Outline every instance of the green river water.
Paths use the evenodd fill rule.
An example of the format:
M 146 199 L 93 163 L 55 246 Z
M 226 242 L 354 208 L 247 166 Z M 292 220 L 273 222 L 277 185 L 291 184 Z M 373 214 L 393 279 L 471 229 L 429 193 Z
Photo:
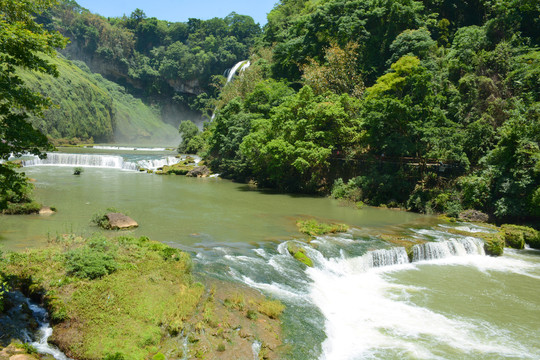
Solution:
M 481 244 L 474 236 L 477 226 L 466 224 L 444 225 L 432 217 L 392 210 L 369 208 L 359 210 L 345 206 L 332 199 L 278 194 L 255 190 L 249 186 L 215 178 L 198 179 L 179 176 L 161 176 L 124 170 L 117 164 L 106 168 L 86 167 L 81 177 L 72 175 L 74 166 L 33 166 L 22 169 L 36 181 L 36 196 L 43 204 L 56 206 L 59 212 L 51 217 L 30 216 L 0 216 L 0 245 L 5 251 L 44 246 L 48 237 L 65 232 L 87 235 L 100 230 L 89 222 L 93 214 L 111 206 L 126 212 L 140 223 L 140 228 L 129 232 L 135 235 L 144 235 L 191 252 L 198 271 L 213 276 L 246 284 L 282 301 L 287 305 L 283 320 L 286 341 L 292 345 L 291 359 L 539 359 L 540 354 L 540 251 L 527 249 L 521 251 L 507 250 L 502 258 L 484 256 Z M 307 250 L 315 266 L 307 269 L 288 254 L 285 246 L 288 241 L 301 242 L 294 221 L 302 216 L 346 223 L 353 228 L 346 234 L 316 238 Z M 402 250 L 393 248 L 376 237 L 382 233 L 394 233 L 432 241 L 435 247 L 424 250 L 422 257 L 411 263 L 404 259 Z M 120 155 L 125 163 L 164 157 L 166 153 L 101 151 L 84 149 L 80 152 Z M 473 232 L 469 237 L 449 234 L 448 225 Z

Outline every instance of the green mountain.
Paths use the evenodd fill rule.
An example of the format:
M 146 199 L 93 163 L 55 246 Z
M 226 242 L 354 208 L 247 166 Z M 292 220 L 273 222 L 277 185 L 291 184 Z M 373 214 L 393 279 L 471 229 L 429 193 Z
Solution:
M 43 117 L 31 117 L 32 124 L 52 139 L 65 139 L 85 142 L 91 140 L 97 142 L 146 143 L 151 144 L 160 143 L 175 145 L 178 140 L 177 129 L 171 125 L 163 122 L 158 111 L 146 105 L 139 99 L 134 98 L 122 86 L 107 80 L 100 75 L 92 73 L 84 63 L 79 61 L 69 61 L 62 57 L 47 60 L 56 65 L 60 76 L 55 78 L 49 75 L 32 72 L 23 72 L 19 75 L 29 86 L 33 90 L 41 93 L 50 98 L 55 105 L 45 111 Z

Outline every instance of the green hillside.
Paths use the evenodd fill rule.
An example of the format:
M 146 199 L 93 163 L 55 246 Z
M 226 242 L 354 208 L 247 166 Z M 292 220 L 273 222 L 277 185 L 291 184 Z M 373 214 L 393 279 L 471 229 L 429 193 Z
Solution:
M 41 93 L 50 98 L 55 105 L 46 110 L 43 117 L 32 117 L 31 121 L 33 125 L 49 137 L 53 139 L 63 139 L 75 142 L 86 142 L 90 141 L 99 142 L 150 143 L 170 144 L 174 145 L 177 141 L 177 131 L 173 126 L 162 122 L 159 111 L 146 105 L 140 100 L 127 93 L 123 87 L 105 79 L 101 75 L 92 73 L 84 63 L 79 61 L 72 62 L 63 58 L 60 57 L 48 60 L 57 66 L 60 75 L 56 78 L 49 75 L 32 72 L 23 72 L 19 75 L 29 86 L 33 90 Z

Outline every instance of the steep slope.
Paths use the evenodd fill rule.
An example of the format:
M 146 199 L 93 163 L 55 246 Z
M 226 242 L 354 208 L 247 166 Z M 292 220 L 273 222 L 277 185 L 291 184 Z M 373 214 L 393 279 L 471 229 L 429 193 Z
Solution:
M 84 63 L 79 61 L 73 62 L 59 57 L 49 60 L 56 65 L 60 75 L 56 78 L 46 75 L 29 72 L 21 72 L 21 77 L 35 91 L 40 92 L 49 97 L 55 105 L 46 110 L 43 117 L 33 117 L 31 120 L 34 126 L 53 139 L 64 139 L 74 141 L 114 142 L 176 144 L 178 140 L 177 131 L 173 126 L 162 122 L 159 112 L 146 105 L 140 100 L 127 93 L 124 88 L 103 78 L 101 75 L 92 73 Z

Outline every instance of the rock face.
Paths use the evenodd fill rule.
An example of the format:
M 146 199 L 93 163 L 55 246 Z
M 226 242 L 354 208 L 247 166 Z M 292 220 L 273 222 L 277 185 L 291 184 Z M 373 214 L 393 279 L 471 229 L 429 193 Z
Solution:
M 39 215 L 45 216 L 49 216 L 54 214 L 56 212 L 49 207 L 45 206 L 43 206 L 39 211 Z
M 210 170 L 208 167 L 204 166 L 200 166 L 196 167 L 187 173 L 186 176 L 193 177 L 206 177 L 210 175 Z
M 135 228 L 139 226 L 137 222 L 128 216 L 125 215 L 121 213 L 107 213 L 106 216 L 109 222 L 109 228 L 113 230 L 126 229 L 128 229 Z
M 461 220 L 479 222 L 488 222 L 490 216 L 482 212 L 475 210 L 467 210 L 462 212 L 459 215 L 459 219 Z

